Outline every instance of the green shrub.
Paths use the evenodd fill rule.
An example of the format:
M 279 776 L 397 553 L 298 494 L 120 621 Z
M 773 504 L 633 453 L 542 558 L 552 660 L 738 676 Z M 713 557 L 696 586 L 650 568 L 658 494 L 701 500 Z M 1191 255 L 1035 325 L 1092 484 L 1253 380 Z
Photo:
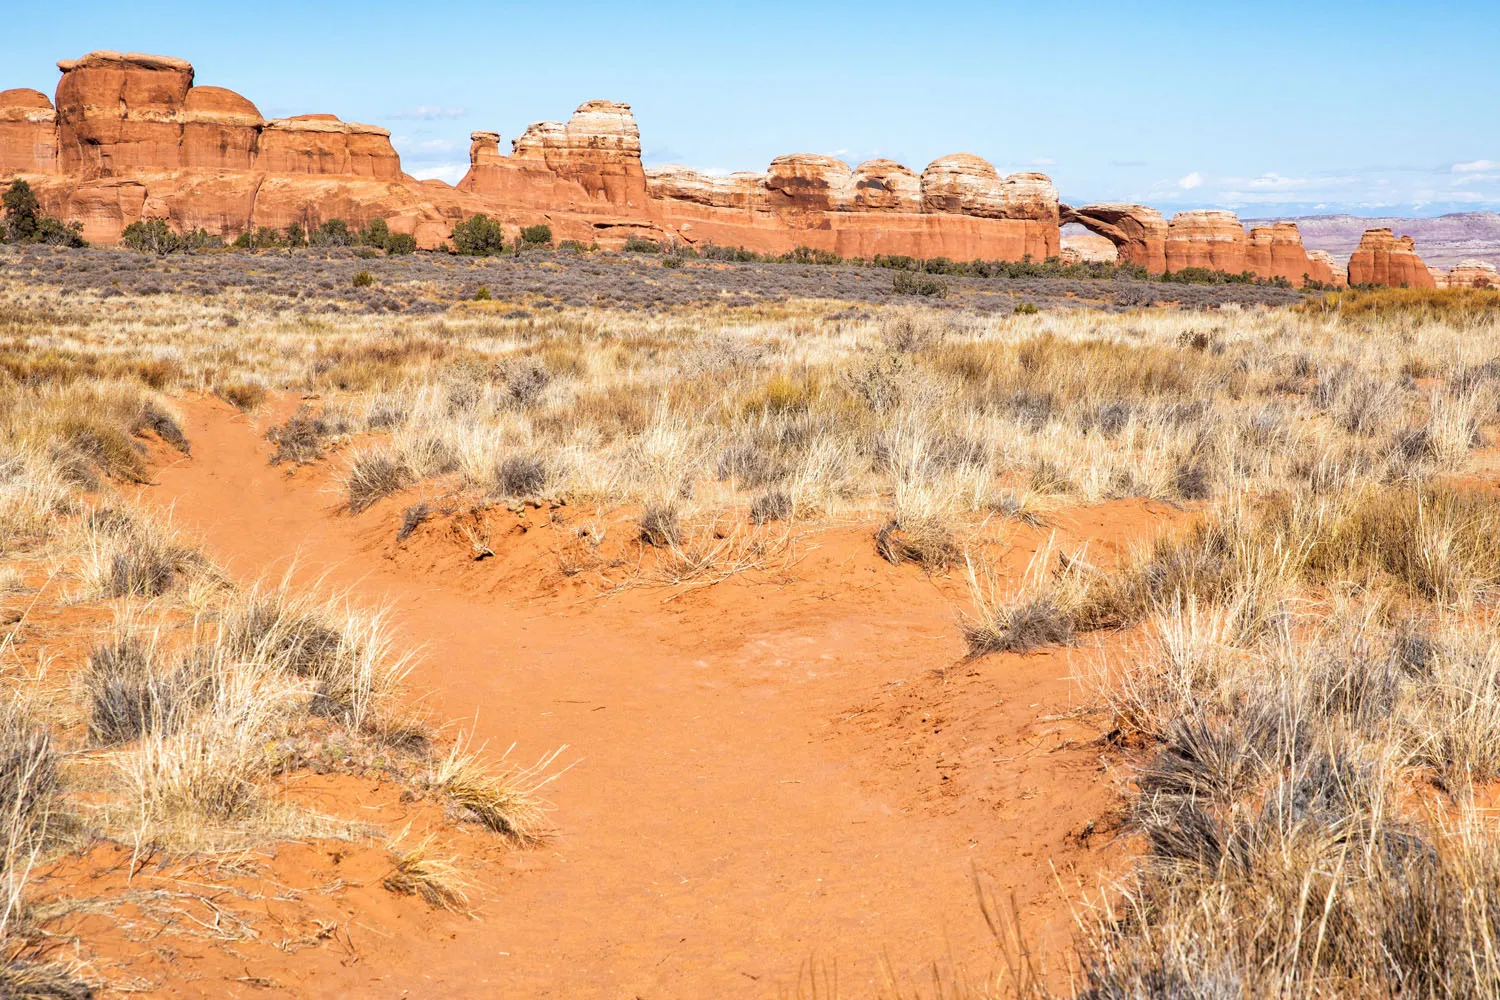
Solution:
M 361 270 L 353 276 L 352 283 L 353 287 L 358 288 L 364 288 L 371 287 L 374 283 L 374 277 L 368 270 Z
M 368 223 L 359 234 L 359 244 L 381 249 L 385 249 L 391 235 L 388 224 L 384 219 L 378 218 Z
M 657 242 L 637 236 L 629 236 L 626 241 L 623 248 L 626 252 L 645 253 L 661 253 L 661 247 Z
M 299 222 L 292 222 L 285 228 L 285 245 L 291 248 L 302 248 L 309 245 L 305 228 Z
M 476 256 L 488 256 L 502 253 L 504 246 L 502 229 L 499 222 L 482 213 L 480 213 L 456 225 L 452 232 L 451 237 L 455 252 L 465 255 Z
M 340 218 L 333 218 L 325 221 L 314 230 L 311 236 L 311 245 L 318 247 L 345 247 L 350 245 L 356 240 L 346 221 Z
M 143 220 L 131 223 L 123 231 L 121 241 L 126 247 L 140 253 L 153 253 L 160 256 L 181 252 L 186 249 L 186 242 L 182 236 L 172 231 L 165 220 Z
M 57 218 L 40 215 L 40 203 L 27 181 L 16 179 L 0 199 L 5 213 L 5 226 L 0 229 L 0 242 L 37 243 L 70 247 L 84 247 L 88 244 L 82 237 L 82 224 L 78 222 L 64 223 Z
M 940 278 L 906 271 L 898 271 L 893 279 L 892 289 L 896 294 L 913 295 L 936 298 L 946 298 L 949 290 L 948 284 Z
M 683 266 L 683 257 L 674 254 L 672 255 L 667 255 L 663 257 L 661 263 L 663 267 L 674 269 L 679 268 Z
M 473 296 L 473 301 L 490 301 L 492 296 L 487 286 L 481 286 Z
M 1014 306 L 1013 310 L 1013 314 L 1018 315 L 1033 315 L 1039 312 L 1038 307 L 1033 303 L 1022 301 Z
M 546 245 L 552 243 L 553 235 L 550 226 L 545 224 L 540 224 L 521 228 L 520 233 L 521 242 L 532 245 Z
M 388 254 L 395 255 L 401 255 L 413 253 L 418 248 L 414 235 L 402 233 L 393 233 L 386 239 L 385 249 Z

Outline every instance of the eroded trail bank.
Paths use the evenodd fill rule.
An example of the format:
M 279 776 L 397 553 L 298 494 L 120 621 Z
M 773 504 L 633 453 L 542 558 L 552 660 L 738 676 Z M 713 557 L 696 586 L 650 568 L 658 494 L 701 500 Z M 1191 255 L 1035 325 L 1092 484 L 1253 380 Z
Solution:
M 271 466 L 255 423 L 217 400 L 184 402 L 193 456 L 160 469 L 146 500 L 162 506 L 241 582 L 283 573 L 295 558 L 298 580 L 349 588 L 357 602 L 390 603 L 403 635 L 424 654 L 410 682 L 439 720 L 461 720 L 480 740 L 529 760 L 566 743 L 572 768 L 551 788 L 556 836 L 502 869 L 480 872 L 479 917 L 440 939 L 365 941 L 362 961 L 303 985 L 304 996 L 756 997 L 794 989 L 798 966 L 812 958 L 836 966 L 844 995 L 866 995 L 889 963 L 902 978 L 947 955 L 982 974 L 994 953 L 973 896 L 975 871 L 1020 902 L 1029 931 L 1057 950 L 1067 941 L 1068 915 L 1056 882 L 1092 878 L 1111 849 L 1081 832 L 1105 828 L 1118 800 L 1086 725 L 1060 718 L 1077 703 L 1070 651 L 961 663 L 952 595 L 908 566 L 895 570 L 876 559 L 866 531 L 821 535 L 782 583 L 728 582 L 663 602 L 669 591 L 636 587 L 613 596 L 549 600 L 509 593 L 507 581 L 445 571 L 441 559 L 389 557 L 400 506 L 379 507 L 355 519 L 338 512 L 329 467 L 296 470 Z

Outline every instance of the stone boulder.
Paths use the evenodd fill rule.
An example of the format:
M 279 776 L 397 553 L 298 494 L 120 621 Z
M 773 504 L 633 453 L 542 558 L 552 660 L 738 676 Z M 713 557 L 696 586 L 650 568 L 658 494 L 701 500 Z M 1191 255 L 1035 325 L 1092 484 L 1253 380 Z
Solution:
M 834 157 L 812 154 L 790 154 L 775 158 L 771 163 L 765 179 L 769 207 L 776 212 L 823 212 L 848 210 L 853 204 L 853 178 L 848 164 Z
M 1262 278 L 1281 278 L 1299 287 L 1309 280 L 1333 284 L 1332 272 L 1311 259 L 1305 250 L 1298 226 L 1292 222 L 1278 222 L 1271 225 L 1252 228 L 1249 233 L 1246 251 L 1246 268 Z
M 858 211 L 887 212 L 922 212 L 921 179 L 915 172 L 900 164 L 888 159 L 872 159 L 859 164 L 852 172 L 853 202 L 852 209 Z
M 180 167 L 181 111 L 194 78 L 193 66 L 182 59 L 142 54 L 96 51 L 76 60 L 58 62 L 62 75 L 56 94 L 60 169 L 65 173 L 87 178 L 119 176 L 138 171 L 164 172 Z
M 0 175 L 19 174 L 52 173 L 57 167 L 56 113 L 50 100 L 39 91 L 24 88 L 0 91 Z
M 960 153 L 939 158 L 925 167 L 920 180 L 922 210 L 926 212 L 968 215 L 985 218 L 1039 221 L 1056 223 L 1058 219 L 1057 191 L 1046 175 L 1027 172 L 1002 178 L 990 163 L 972 154 Z
M 1411 237 L 1396 237 L 1389 228 L 1367 229 L 1348 264 L 1348 282 L 1352 285 L 1377 285 L 1397 287 L 1434 288 L 1438 285 L 1415 250 Z

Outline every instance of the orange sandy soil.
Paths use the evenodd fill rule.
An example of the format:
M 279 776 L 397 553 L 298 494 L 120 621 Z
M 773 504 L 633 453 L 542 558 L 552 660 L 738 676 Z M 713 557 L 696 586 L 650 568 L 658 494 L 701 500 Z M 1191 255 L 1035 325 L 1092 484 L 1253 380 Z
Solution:
M 494 557 L 475 562 L 453 519 L 435 518 L 399 544 L 395 530 L 415 494 L 389 499 L 356 518 L 338 511 L 337 459 L 301 469 L 269 466 L 261 429 L 296 405 L 283 397 L 255 420 L 212 398 L 182 401 L 192 453 L 163 465 L 142 498 L 161 507 L 239 581 L 282 575 L 295 558 L 297 580 L 349 588 L 355 601 L 391 605 L 400 634 L 424 654 L 409 684 L 434 719 L 455 721 L 525 763 L 566 744 L 569 769 L 549 790 L 556 833 L 539 848 L 515 849 L 371 779 L 310 775 L 289 780 L 293 797 L 327 813 L 395 829 L 436 830 L 474 883 L 474 918 L 439 912 L 380 888 L 387 861 L 378 841 L 269 847 L 236 867 L 217 860 L 197 877 L 245 927 L 243 934 L 192 934 L 216 916 L 197 901 L 164 933 L 145 934 L 134 905 L 64 919 L 101 970 L 156 995 L 191 997 L 765 997 L 797 993 L 801 966 L 836 970 L 842 996 L 868 996 L 888 980 L 929 983 L 932 962 L 979 978 L 995 970 L 996 953 L 976 903 L 974 877 L 1019 906 L 1025 932 L 1045 954 L 1053 980 L 1066 983 L 1071 901 L 1130 858 L 1118 831 L 1124 781 L 1073 676 L 1097 647 L 966 660 L 955 617 L 967 602 L 959 575 L 930 577 L 914 566 L 890 567 L 874 553 L 873 524 L 809 529 L 783 564 L 698 588 L 607 587 L 628 565 L 563 575 L 561 555 L 585 514 L 572 508 L 487 512 Z M 1051 530 L 1099 562 L 1183 515 L 1165 504 L 1120 502 L 1063 513 L 1049 529 L 1017 528 L 1004 564 L 1018 574 Z M 41 891 L 104 897 L 122 891 L 133 864 L 129 849 L 103 845 L 50 871 Z M 194 873 L 147 858 L 130 882 L 135 891 L 167 889 Z

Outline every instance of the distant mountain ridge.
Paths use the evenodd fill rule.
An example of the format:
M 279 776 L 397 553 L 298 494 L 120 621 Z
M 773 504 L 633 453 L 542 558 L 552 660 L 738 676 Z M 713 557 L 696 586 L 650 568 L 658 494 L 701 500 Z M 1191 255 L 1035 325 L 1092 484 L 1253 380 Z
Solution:
M 1266 225 L 1278 221 L 1290 221 L 1298 224 L 1305 248 L 1326 250 L 1342 263 L 1346 263 L 1367 228 L 1389 228 L 1397 235 L 1409 235 L 1415 239 L 1417 252 L 1427 264 L 1447 270 L 1467 258 L 1486 261 L 1500 267 L 1500 213 L 1485 211 L 1448 214 L 1430 218 L 1382 217 L 1361 217 L 1344 214 L 1295 217 L 1291 216 L 1243 220 L 1246 226 Z

